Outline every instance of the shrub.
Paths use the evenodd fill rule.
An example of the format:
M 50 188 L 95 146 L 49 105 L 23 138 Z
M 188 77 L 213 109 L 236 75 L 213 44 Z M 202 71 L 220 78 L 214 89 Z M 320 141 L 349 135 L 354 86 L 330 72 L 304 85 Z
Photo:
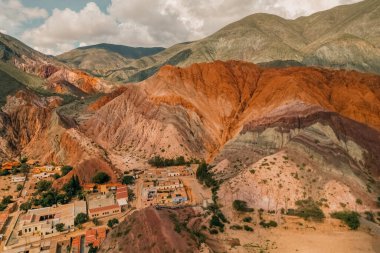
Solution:
M 261 221 L 259 224 L 264 228 L 277 227 L 278 225 L 276 221 L 270 220 L 269 222 Z
M 103 172 L 98 172 L 93 178 L 92 180 L 94 183 L 101 184 L 108 182 L 110 180 L 110 176 L 107 173 Z
M 16 186 L 16 190 L 19 191 L 21 191 L 23 189 L 23 185 L 19 184 Z
M 64 224 L 63 223 L 59 223 L 55 225 L 55 227 L 58 232 L 63 232 L 64 230 Z
M 347 211 L 342 211 L 338 212 L 335 212 L 331 214 L 331 217 L 334 218 L 342 220 L 344 223 L 350 227 L 350 229 L 355 230 L 360 226 L 359 215 L 357 212 Z
M 189 164 L 194 161 L 186 161 L 184 157 L 183 156 L 179 156 L 173 159 L 169 159 L 159 156 L 155 156 L 148 160 L 148 162 L 149 164 L 156 167 L 161 167 L 176 166 L 185 165 Z M 165 152 L 164 148 L 160 151 Z
M 218 234 L 219 233 L 217 229 L 211 229 L 209 230 L 210 234 Z
M 95 226 L 96 226 L 100 225 L 100 221 L 96 218 L 93 218 L 92 221 Z
M 38 182 L 37 181 L 36 188 L 39 193 L 46 191 L 50 189 L 52 185 L 52 182 L 46 180 L 42 180 Z
M 27 210 L 31 209 L 32 204 L 28 201 L 29 202 L 22 203 L 20 206 L 20 210 L 25 211 L 29 211 Z
M 108 219 L 107 225 L 108 227 L 113 228 L 113 226 L 119 223 L 118 219 L 114 218 L 109 220 Z
M 235 225 L 230 226 L 230 229 L 235 230 L 241 230 L 244 228 L 240 225 L 235 224 Z
M 122 180 L 122 184 L 130 185 L 135 183 L 135 178 L 132 176 L 127 175 L 123 177 Z
M 219 227 L 223 229 L 224 228 L 224 224 L 220 221 L 219 217 L 215 215 L 213 215 L 210 221 L 210 227 Z
M 297 202 L 295 203 L 298 207 L 294 212 L 295 215 L 303 218 L 306 220 L 310 219 L 318 221 L 322 220 L 326 217 L 325 216 L 323 212 L 320 208 L 316 202 L 315 202 L 310 198 L 307 199 L 295 201 Z
M 61 176 L 65 176 L 66 175 L 72 170 L 73 170 L 73 167 L 71 166 L 65 165 L 61 167 Z
M 367 221 L 375 222 L 374 215 L 373 213 L 369 211 L 365 211 L 364 215 L 365 213 L 365 219 L 369 220 Z
M 252 221 L 252 217 L 248 217 L 250 216 L 243 218 L 243 222 L 251 222 Z
M 253 208 L 249 208 L 246 201 L 238 200 L 234 200 L 233 204 L 233 208 L 237 211 L 242 212 L 253 212 L 254 210 Z
M 253 228 L 247 225 L 244 225 L 244 230 L 249 231 L 253 231 Z
M 75 217 L 74 222 L 75 226 L 78 226 L 88 221 L 88 218 L 87 214 L 83 213 L 80 213 Z

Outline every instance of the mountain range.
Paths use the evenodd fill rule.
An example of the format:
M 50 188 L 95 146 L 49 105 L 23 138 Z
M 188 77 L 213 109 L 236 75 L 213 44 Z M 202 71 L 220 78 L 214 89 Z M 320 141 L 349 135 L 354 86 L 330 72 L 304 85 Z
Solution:
M 111 81 L 132 82 L 144 80 L 157 72 L 160 67 L 167 64 L 180 66 L 184 67 L 194 63 L 205 62 L 211 62 L 217 60 L 241 60 L 274 67 L 301 65 L 310 66 L 319 66 L 338 69 L 342 68 L 374 73 L 380 73 L 380 31 L 378 26 L 380 17 L 379 0 L 367 0 L 355 4 L 340 6 L 305 17 L 301 17 L 294 20 L 285 19 L 278 16 L 262 13 L 249 16 L 227 26 L 206 38 L 196 41 L 178 44 L 155 54 L 130 61 L 124 61 L 118 57 L 112 57 L 107 62 L 111 66 L 101 73 L 96 72 L 96 64 L 88 64 L 88 58 L 79 59 L 76 55 L 80 52 L 85 55 L 89 48 L 80 48 L 57 57 L 62 61 L 73 64 L 90 73 L 95 73 Z
M 276 211 L 296 208 L 297 200 L 309 198 L 320 201 L 320 206 L 327 213 L 349 209 L 360 212 L 375 209 L 380 189 L 380 0 L 367 0 L 355 4 L 340 6 L 305 17 L 289 20 L 271 14 L 254 14 L 229 25 L 201 40 L 178 44 L 168 48 L 136 48 L 107 44 L 101 44 L 78 48 L 55 57 L 42 54 L 8 35 L 0 34 L 0 161 L 22 156 L 37 159 L 43 163 L 70 164 L 75 170 L 54 182 L 56 187 L 65 183 L 73 174 L 77 175 L 81 183 L 89 183 L 96 172 L 105 171 L 115 183 L 125 172 L 147 166 L 147 160 L 155 156 L 170 158 L 182 156 L 187 160 L 194 159 L 203 160 L 211 165 L 213 174 L 220 184 L 214 199 L 228 219 L 235 220 L 244 218 L 234 213 L 231 204 L 235 199 L 244 201 L 257 210 Z M 175 243 L 169 238 L 176 238 L 184 251 L 194 247 L 194 235 L 186 230 L 181 237 L 172 231 L 166 231 L 172 218 L 170 211 L 160 212 L 146 208 L 132 216 L 133 231 L 118 239 L 108 238 L 105 244 L 111 247 L 116 243 L 121 246 L 126 239 L 134 241 L 125 252 L 134 248 L 144 249 L 145 243 L 136 233 L 152 233 L 156 221 L 163 224 L 159 232 L 165 239 L 152 246 L 158 252 L 167 244 L 174 248 Z M 216 252 L 225 252 L 228 248 L 226 240 L 219 244 L 220 236 L 208 246 Z M 137 226 L 140 222 L 147 225 L 143 228 Z M 123 223 L 120 227 L 129 227 L 129 223 Z

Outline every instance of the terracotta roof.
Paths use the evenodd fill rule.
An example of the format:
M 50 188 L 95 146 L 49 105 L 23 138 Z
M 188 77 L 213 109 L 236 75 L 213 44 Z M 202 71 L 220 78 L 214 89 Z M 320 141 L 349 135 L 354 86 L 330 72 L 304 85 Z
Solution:
M 72 241 L 72 253 L 78 253 L 80 252 L 81 240 L 81 235 L 74 237 Z
M 114 209 L 118 209 L 119 207 L 119 205 L 115 204 L 113 205 L 107 206 L 94 208 L 90 209 L 89 208 L 89 212 L 93 213 L 98 212 L 110 210 Z
M 104 227 L 98 227 L 100 228 L 91 229 L 87 230 L 86 233 L 85 241 L 87 246 L 92 243 L 93 247 L 99 247 L 106 237 L 106 228 Z

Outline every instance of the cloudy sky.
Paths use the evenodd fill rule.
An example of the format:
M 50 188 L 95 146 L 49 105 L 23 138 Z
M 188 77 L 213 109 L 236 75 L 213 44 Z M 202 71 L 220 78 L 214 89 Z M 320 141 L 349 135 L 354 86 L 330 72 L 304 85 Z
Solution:
M 162 46 L 167 47 L 176 43 L 199 39 L 213 33 L 224 26 L 251 14 L 261 12 L 276 14 L 285 18 L 292 19 L 343 4 L 348 4 L 361 1 L 359 0 L 225 0 L 95 0 L 91 1 L 79 0 L 0 0 L 0 31 L 16 37 L 36 49 L 45 53 L 55 55 L 72 49 L 79 46 L 89 45 L 103 42 L 133 46 Z

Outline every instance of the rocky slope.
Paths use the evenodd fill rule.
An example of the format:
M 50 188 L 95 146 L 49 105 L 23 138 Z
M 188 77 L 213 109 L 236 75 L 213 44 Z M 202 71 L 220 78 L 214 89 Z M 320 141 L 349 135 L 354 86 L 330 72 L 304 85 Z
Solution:
M 147 208 L 140 211 L 135 212 L 115 229 L 111 231 L 109 235 L 102 245 L 99 252 L 186 252 L 199 252 L 196 238 L 190 233 L 194 228 L 190 226 L 197 219 L 194 212 L 191 208 L 177 211 L 159 210 L 152 208 Z M 183 223 L 188 224 L 188 230 L 181 228 Z M 180 228 L 175 231 L 175 223 Z
M 80 96 L 100 92 L 109 92 L 113 89 L 113 85 L 103 80 L 89 76 L 89 75 L 83 72 L 70 68 L 54 59 L 34 50 L 21 42 L 10 36 L 0 33 L 0 60 L 2 70 L 6 70 L 9 74 L 17 78 L 17 76 L 29 75 L 35 84 L 30 86 L 28 80 L 23 84 L 38 91 L 42 89 L 51 92 Z M 15 66 L 17 70 L 11 69 Z
M 157 47 L 155 48 L 143 48 L 139 47 L 137 48 L 119 45 L 107 44 L 104 43 L 95 45 L 82 47 L 75 49 L 57 56 L 55 58 L 75 68 L 81 69 L 88 72 L 93 75 L 106 77 L 116 69 L 122 69 L 134 60 L 139 58 L 146 57 L 156 54 L 164 50 L 164 48 Z
M 157 54 L 132 61 L 120 68 L 119 65 L 111 70 L 107 68 L 107 72 L 102 75 L 113 81 L 138 81 L 143 80 L 157 72 L 160 67 L 167 64 L 181 66 L 188 66 L 193 63 L 204 62 L 211 62 L 217 60 L 240 60 L 260 63 L 266 66 L 280 66 L 296 65 L 319 66 L 341 69 L 352 69 L 364 72 L 380 73 L 380 50 L 379 46 L 380 36 L 379 26 L 380 22 L 380 0 L 367 0 L 355 4 L 340 6 L 305 17 L 301 17 L 294 20 L 288 20 L 274 15 L 264 14 L 254 14 L 227 26 L 206 38 L 194 42 L 177 44 Z

